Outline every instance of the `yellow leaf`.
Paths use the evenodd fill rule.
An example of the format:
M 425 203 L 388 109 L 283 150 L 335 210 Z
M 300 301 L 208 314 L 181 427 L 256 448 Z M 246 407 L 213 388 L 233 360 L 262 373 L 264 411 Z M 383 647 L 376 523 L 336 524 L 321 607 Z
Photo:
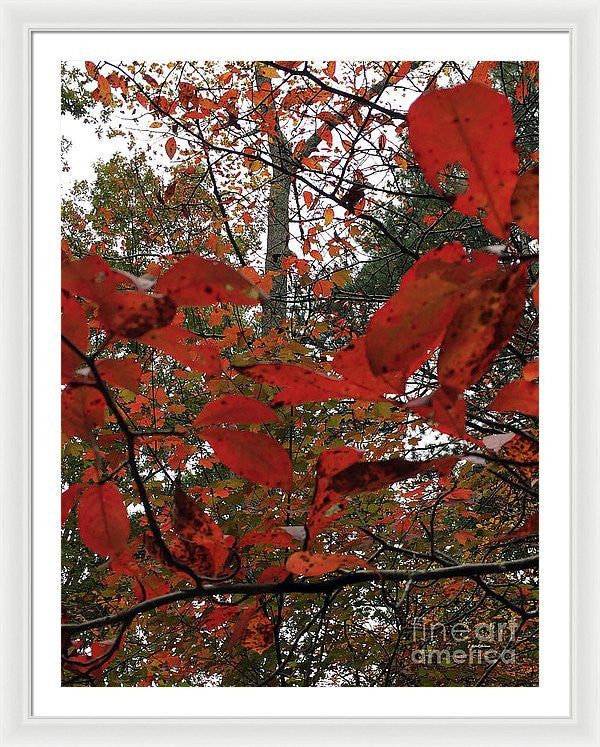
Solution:
M 350 281 L 351 277 L 351 273 L 349 269 L 341 270 L 332 273 L 331 278 L 335 285 L 339 287 L 343 287 Z
M 272 67 L 265 66 L 260 69 L 259 73 L 263 76 L 271 79 L 280 77 L 280 72 L 276 69 Z
M 333 208 L 329 207 L 325 210 L 324 219 L 325 226 L 328 226 L 332 221 L 334 217 L 334 212 Z

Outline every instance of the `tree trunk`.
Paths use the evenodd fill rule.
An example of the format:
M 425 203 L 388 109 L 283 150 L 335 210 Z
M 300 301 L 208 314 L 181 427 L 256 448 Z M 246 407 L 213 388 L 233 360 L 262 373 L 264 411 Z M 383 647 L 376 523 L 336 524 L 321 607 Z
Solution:
M 283 271 L 283 258 L 289 255 L 289 201 L 291 185 L 291 177 L 289 173 L 285 173 L 274 168 L 269 192 L 267 238 L 267 243 L 265 263 L 265 271 L 272 271 L 278 273 L 274 278 L 269 300 L 263 306 L 264 311 L 263 332 L 267 332 L 274 328 L 282 325 L 286 317 L 287 287 L 287 276 Z M 282 167 L 289 172 L 290 165 L 287 161 L 285 150 L 287 145 L 271 138 L 270 145 L 270 156 L 274 163 Z
M 267 241 L 265 263 L 265 272 L 271 271 L 277 273 L 274 278 L 269 300 L 263 303 L 264 315 L 262 325 L 263 334 L 282 325 L 286 318 L 287 288 L 287 276 L 283 271 L 283 259 L 290 254 L 289 247 L 289 202 L 291 186 L 292 160 L 288 144 L 280 128 L 274 101 L 270 99 L 263 107 L 265 111 L 272 111 L 274 115 L 276 136 L 269 135 L 269 153 L 273 166 L 269 193 L 267 215 Z M 260 73 L 260 67 L 256 67 L 256 83 L 258 88 L 265 84 L 271 86 L 270 80 Z
M 317 149 L 322 139 L 316 132 L 308 138 L 297 160 L 293 160 L 291 148 L 281 129 L 277 112 L 273 99 L 269 98 L 261 107 L 265 112 L 273 111 L 275 126 L 275 136 L 269 135 L 269 152 L 273 167 L 268 202 L 267 245 L 265 263 L 265 272 L 271 271 L 278 273 L 274 278 L 269 300 L 262 303 L 264 315 L 262 325 L 263 334 L 282 325 L 286 318 L 287 306 L 287 276 L 283 271 L 283 259 L 290 255 L 289 244 L 289 203 L 292 178 L 303 158 L 307 157 Z M 256 64 L 255 72 L 256 85 L 259 90 L 265 83 L 272 90 L 271 80 L 260 73 L 260 64 Z M 382 93 L 389 81 L 387 78 L 373 85 L 369 91 L 369 96 Z M 344 120 L 340 117 L 340 122 L 328 125 L 333 130 Z

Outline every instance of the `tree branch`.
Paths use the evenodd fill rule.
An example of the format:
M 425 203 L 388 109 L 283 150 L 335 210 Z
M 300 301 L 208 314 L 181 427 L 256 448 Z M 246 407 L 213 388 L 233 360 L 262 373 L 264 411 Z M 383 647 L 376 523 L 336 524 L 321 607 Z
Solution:
M 246 583 L 240 582 L 216 584 L 205 584 L 201 587 L 181 590 L 147 600 L 129 609 L 119 613 L 81 622 L 62 624 L 61 629 L 65 632 L 74 633 L 115 624 L 129 620 L 137 615 L 169 604 L 187 599 L 220 595 L 243 594 L 250 596 L 275 593 L 322 594 L 344 587 L 383 581 L 434 581 L 447 578 L 474 577 L 491 574 L 495 575 L 539 568 L 539 555 L 533 555 L 528 557 L 510 561 L 490 563 L 468 564 L 421 570 L 382 570 L 350 572 L 330 579 L 315 581 L 288 580 L 278 583 Z

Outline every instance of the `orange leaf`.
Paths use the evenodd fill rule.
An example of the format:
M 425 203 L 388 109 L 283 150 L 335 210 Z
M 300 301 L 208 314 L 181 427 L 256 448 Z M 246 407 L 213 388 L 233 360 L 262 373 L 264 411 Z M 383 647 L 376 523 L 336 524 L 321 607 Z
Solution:
M 517 412 L 536 417 L 539 415 L 539 384 L 521 379 L 509 383 L 500 390 L 488 409 L 500 412 Z
M 286 561 L 286 569 L 295 575 L 300 575 L 308 577 L 322 576 L 322 575 L 333 572 L 342 568 L 353 568 L 351 567 L 372 568 L 364 559 L 348 554 L 325 554 L 305 552 L 301 551 L 292 554 Z
M 238 643 L 261 654 L 271 646 L 273 639 L 273 629 L 272 624 L 258 605 L 254 605 L 245 609 L 241 612 L 232 634 L 226 646 L 228 650 Z
M 490 71 L 496 68 L 498 63 L 494 61 L 483 61 L 478 63 L 474 69 L 470 79 L 474 83 L 480 83 L 484 85 L 491 86 Z
M 79 532 L 82 540 L 92 552 L 104 556 L 109 556 L 117 554 L 125 548 L 130 534 L 130 521 L 121 494 L 113 483 L 109 482 L 88 487 L 79 498 L 78 510 Z
M 106 106 L 111 105 L 113 101 L 111 89 L 110 85 L 108 81 L 105 77 L 101 75 L 97 75 L 96 79 L 98 84 L 98 88 L 97 89 L 100 101 Z
M 165 144 L 165 149 L 168 156 L 171 160 L 175 156 L 177 149 L 176 141 L 174 137 L 170 137 Z
M 326 280 L 318 280 L 313 285 L 313 291 L 317 297 L 329 297 L 334 286 L 333 282 Z
M 95 79 L 98 73 L 97 74 L 97 69 L 96 64 L 90 61 L 85 61 L 85 67 L 86 71 L 90 78 Z
M 529 362 L 523 367 L 522 376 L 525 381 L 531 381 L 539 379 L 539 358 Z
M 193 336 L 188 330 L 173 326 L 167 326 L 159 329 L 150 330 L 138 339 L 143 343 L 159 349 L 182 364 L 196 371 L 203 372 L 210 376 L 219 376 L 222 370 L 218 348 L 210 341 L 202 341 L 189 344 L 186 339 Z
M 251 618 L 245 631 L 241 639 L 241 645 L 260 654 L 267 650 L 272 645 L 273 639 L 273 626 L 262 610 Z

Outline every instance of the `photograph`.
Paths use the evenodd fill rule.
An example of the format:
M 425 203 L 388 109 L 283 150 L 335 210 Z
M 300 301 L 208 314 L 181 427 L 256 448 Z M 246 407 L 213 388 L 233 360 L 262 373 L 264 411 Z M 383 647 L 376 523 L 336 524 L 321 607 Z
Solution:
M 61 385 L 52 385 L 61 401 L 60 678 L 61 688 L 539 688 L 539 242 L 540 92 L 552 84 L 537 60 L 216 59 L 164 60 L 157 44 L 156 57 L 95 59 L 62 59 L 60 70 L 60 256 L 54 255 L 59 239 L 45 247 L 61 276 Z M 58 520 L 45 530 L 58 536 Z M 43 501 L 59 501 L 54 489 Z

